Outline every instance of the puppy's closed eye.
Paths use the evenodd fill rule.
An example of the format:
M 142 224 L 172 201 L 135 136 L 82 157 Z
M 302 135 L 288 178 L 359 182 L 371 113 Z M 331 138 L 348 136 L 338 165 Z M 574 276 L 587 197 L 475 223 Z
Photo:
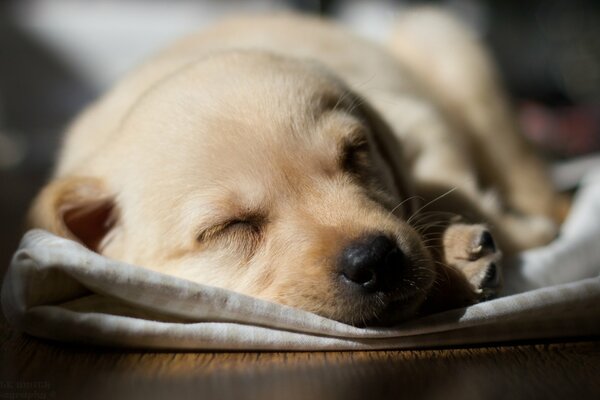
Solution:
M 255 251 L 262 238 L 264 219 L 259 217 L 249 216 L 250 217 L 234 218 L 214 225 L 201 231 L 197 238 L 197 242 L 208 245 L 215 244 L 227 247 L 231 247 L 247 256 L 251 256 Z

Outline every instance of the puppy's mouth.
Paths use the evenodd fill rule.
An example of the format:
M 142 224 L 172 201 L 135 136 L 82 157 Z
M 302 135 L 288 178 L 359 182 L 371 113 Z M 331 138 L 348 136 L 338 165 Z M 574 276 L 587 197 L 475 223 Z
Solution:
M 405 287 L 400 287 L 393 292 L 389 293 L 357 294 L 353 295 L 354 299 L 354 305 L 345 316 L 336 319 L 342 322 L 359 327 L 389 327 L 408 320 L 416 316 L 418 311 L 425 300 L 431 284 L 428 278 L 426 283 L 422 277 L 422 283 L 418 286 L 411 283 Z
M 400 299 L 391 301 L 381 310 L 375 313 L 373 317 L 359 323 L 354 323 L 355 326 L 364 327 L 390 327 L 410 319 L 415 316 L 425 297 L 422 293 L 415 292 L 407 296 L 404 296 Z

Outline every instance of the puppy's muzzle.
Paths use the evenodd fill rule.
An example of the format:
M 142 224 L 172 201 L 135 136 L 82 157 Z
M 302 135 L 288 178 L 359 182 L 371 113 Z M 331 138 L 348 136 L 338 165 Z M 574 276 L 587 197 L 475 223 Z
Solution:
M 368 293 L 380 292 L 388 293 L 398 289 L 403 273 L 408 267 L 408 259 L 398 246 L 396 241 L 383 234 L 372 234 L 351 242 L 342 252 L 339 259 L 339 268 L 346 284 L 355 289 L 362 289 Z

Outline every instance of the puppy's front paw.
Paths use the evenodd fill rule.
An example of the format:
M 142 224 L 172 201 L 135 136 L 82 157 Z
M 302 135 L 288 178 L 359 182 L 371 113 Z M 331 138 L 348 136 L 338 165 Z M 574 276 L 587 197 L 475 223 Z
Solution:
M 492 235 L 485 225 L 456 223 L 449 226 L 443 234 L 443 247 L 445 263 L 461 272 L 465 277 L 480 300 L 486 300 L 497 296 L 502 283 L 502 273 L 499 263 L 501 254 L 496 245 Z

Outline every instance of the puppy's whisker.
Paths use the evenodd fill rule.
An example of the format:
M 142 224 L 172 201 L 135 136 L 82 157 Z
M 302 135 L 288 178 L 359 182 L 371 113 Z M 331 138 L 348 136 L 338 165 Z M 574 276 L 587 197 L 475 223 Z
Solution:
M 416 195 L 415 196 L 411 196 L 402 201 L 392 209 L 389 213 L 389 215 L 393 215 L 396 210 L 407 202 L 415 199 L 425 200 L 421 197 Z
M 415 230 L 416 229 L 424 227 L 432 227 L 436 225 L 441 227 L 449 225 L 446 221 L 437 219 L 427 219 L 429 220 L 422 221 L 418 221 L 418 223 L 414 225 Z
M 432 231 L 433 228 L 440 228 L 440 230 L 448 226 L 447 225 L 446 223 L 442 223 L 434 222 L 433 223 L 420 225 L 414 228 L 418 233 L 420 233 L 423 238 L 425 238 L 429 236 L 430 235 L 440 235 L 441 233 L 442 232 Z
M 412 216 L 408 218 L 407 223 L 410 224 L 415 217 L 421 211 L 432 204 L 436 202 L 449 195 L 458 189 L 458 187 L 454 187 L 430 201 L 415 211 Z
M 365 101 L 359 98 L 356 98 L 352 100 L 348 108 L 348 112 L 352 113 L 355 112 L 356 109 L 366 103 L 365 102 Z
M 348 92 L 343 92 L 338 98 L 336 102 L 332 108 L 332 111 L 337 111 L 341 104 L 343 104 L 350 95 L 350 93 Z
M 357 107 L 361 106 L 365 102 L 362 98 L 352 96 L 351 92 L 347 91 L 339 96 L 336 102 L 332 108 L 332 111 L 338 111 L 339 108 L 347 103 L 347 100 L 350 99 L 346 107 L 347 111 L 351 113 L 355 111 Z
M 423 241 L 424 247 L 425 249 L 430 250 L 435 248 L 437 243 L 439 243 L 439 239 L 437 238 L 430 238 L 428 239 Z
M 367 91 L 366 86 L 368 84 L 376 77 L 376 74 L 372 74 L 362 82 L 356 85 L 356 88 L 359 89 L 366 91 Z M 375 90 L 377 89 L 372 87 L 368 90 Z
M 441 237 L 441 235 L 435 235 L 432 233 L 428 233 L 430 234 L 425 234 L 422 236 L 423 240 L 424 244 L 425 243 L 435 240 L 439 240 Z
M 433 218 L 443 218 L 450 219 L 460 217 L 458 214 L 450 212 L 436 211 L 425 211 L 427 212 L 422 212 L 415 216 L 418 220 Z

